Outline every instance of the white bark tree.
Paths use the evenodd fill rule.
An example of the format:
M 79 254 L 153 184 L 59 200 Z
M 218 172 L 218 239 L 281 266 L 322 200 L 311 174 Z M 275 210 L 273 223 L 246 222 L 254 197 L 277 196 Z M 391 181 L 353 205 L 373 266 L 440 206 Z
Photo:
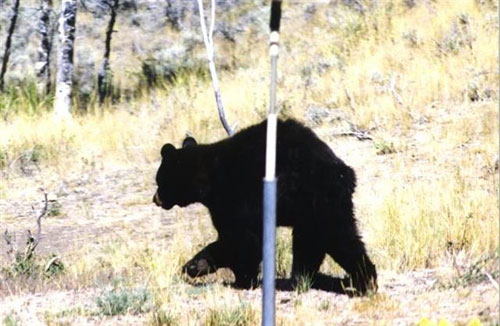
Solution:
M 70 110 L 71 106 L 73 67 L 73 60 L 74 44 L 77 7 L 76 0 L 61 0 L 61 11 L 59 21 L 59 43 L 57 69 L 56 92 L 54 106 L 54 113 L 57 118 L 66 118 L 71 116 Z
M 38 31 L 40 35 L 40 45 L 38 51 L 38 60 L 36 64 L 36 71 L 38 79 L 38 89 L 40 93 L 45 94 L 50 92 L 51 85 L 50 62 L 50 55 L 52 47 L 52 31 L 50 21 L 50 16 L 52 9 L 52 0 L 40 0 L 41 3 L 40 8 L 40 14 L 38 27 Z

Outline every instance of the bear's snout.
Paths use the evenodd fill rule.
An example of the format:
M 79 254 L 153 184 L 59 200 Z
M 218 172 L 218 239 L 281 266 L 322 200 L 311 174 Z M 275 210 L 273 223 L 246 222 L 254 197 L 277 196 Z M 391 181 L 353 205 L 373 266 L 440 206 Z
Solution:
M 156 192 L 153 198 L 153 202 L 158 206 L 161 207 L 162 205 L 162 203 L 158 195 L 158 192 Z

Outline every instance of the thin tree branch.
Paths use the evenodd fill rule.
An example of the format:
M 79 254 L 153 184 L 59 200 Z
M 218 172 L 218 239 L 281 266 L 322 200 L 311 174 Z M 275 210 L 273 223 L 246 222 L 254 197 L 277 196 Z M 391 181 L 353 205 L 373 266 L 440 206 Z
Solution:
M 215 7 L 216 5 L 215 0 L 211 0 L 211 13 L 210 22 L 209 37 L 209 41 L 212 46 L 213 55 L 214 55 L 213 38 L 214 29 L 215 25 Z
M 222 100 L 220 93 L 219 83 L 214 61 L 214 56 L 213 33 L 215 21 L 215 0 L 212 0 L 211 12 L 210 33 L 207 33 L 207 30 L 202 0 L 197 0 L 200 18 L 200 23 L 202 31 L 203 39 L 205 44 L 207 57 L 209 63 L 209 67 L 217 105 L 220 120 L 223 126 L 227 133 L 231 136 L 235 132 L 229 125 L 226 119 L 223 105 Z
M 9 29 L 7 33 L 7 39 L 6 39 L 4 55 L 2 61 L 2 66 L 0 72 L 0 91 L 3 91 L 4 87 L 4 76 L 6 72 L 9 59 L 10 55 L 12 35 L 13 35 L 18 15 L 19 7 L 20 0 L 16 0 L 13 9 L 13 13 L 10 24 Z
M 33 239 L 33 248 L 32 250 L 34 251 L 40 241 L 41 235 L 42 226 L 41 225 L 41 219 L 47 214 L 48 206 L 48 196 L 47 194 L 43 188 L 39 188 L 39 190 L 43 193 L 44 197 L 44 206 L 40 214 L 37 218 L 37 231 L 36 235 Z M 31 235 L 31 231 L 28 231 L 30 235 Z M 32 206 L 33 211 L 34 211 L 34 207 Z
M 113 0 L 113 2 L 107 0 L 105 3 L 108 7 L 110 11 L 110 19 L 107 26 L 105 42 L 105 51 L 102 64 L 98 75 L 99 104 L 103 104 L 105 99 L 109 94 L 111 85 L 110 74 L 110 59 L 111 47 L 112 33 L 115 32 L 113 29 L 116 21 L 117 11 L 119 4 L 119 0 Z
M 24 256 L 24 260 L 27 261 L 31 259 L 36 248 L 40 241 L 41 235 L 41 219 L 46 215 L 48 207 L 48 197 L 46 193 L 42 187 L 38 189 L 43 192 L 44 196 L 44 206 L 41 213 L 37 218 L 37 232 L 35 237 L 28 228 L 27 233 L 27 240 L 25 252 Z M 32 209 L 35 213 L 35 207 L 32 204 Z

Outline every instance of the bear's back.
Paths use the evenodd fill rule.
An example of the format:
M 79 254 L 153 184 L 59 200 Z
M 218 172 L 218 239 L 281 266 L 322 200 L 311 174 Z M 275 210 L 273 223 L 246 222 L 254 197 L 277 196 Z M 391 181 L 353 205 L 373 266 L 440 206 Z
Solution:
M 328 145 L 318 138 L 313 131 L 294 120 L 278 120 L 276 175 L 284 182 L 303 183 L 309 179 L 316 179 L 309 182 L 329 182 L 329 180 L 336 180 L 338 175 L 349 175 L 348 180 L 353 181 L 346 185 L 353 189 L 355 180 L 354 172 L 340 159 L 335 155 Z M 236 191 L 232 185 L 241 183 L 241 189 L 260 189 L 265 171 L 265 162 L 267 119 L 260 123 L 249 127 L 240 131 L 234 135 L 221 141 L 209 145 L 213 154 L 209 156 L 214 160 L 214 180 L 223 186 L 230 187 Z

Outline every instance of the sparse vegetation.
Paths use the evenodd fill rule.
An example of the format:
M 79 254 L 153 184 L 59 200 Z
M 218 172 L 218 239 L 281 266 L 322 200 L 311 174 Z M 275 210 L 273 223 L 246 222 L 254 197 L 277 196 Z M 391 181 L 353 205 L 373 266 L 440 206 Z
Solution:
M 376 154 L 379 155 L 381 155 L 392 154 L 396 152 L 396 150 L 393 143 L 391 142 L 389 143 L 383 140 L 379 141 L 380 142 L 375 143 L 375 147 L 377 150 Z
M 303 276 L 305 277 L 300 277 L 296 282 L 295 289 L 298 295 L 299 293 L 299 295 L 306 292 L 308 292 L 311 288 L 312 284 L 312 280 L 311 277 Z
M 151 313 L 148 325 L 151 326 L 175 326 L 179 325 L 178 320 L 172 313 L 166 311 L 161 309 L 156 309 L 158 310 L 155 310 Z
M 62 205 L 56 200 L 54 200 L 50 202 L 49 207 L 47 212 L 47 216 L 52 217 L 58 216 L 62 214 Z
M 107 316 L 111 316 L 129 313 L 134 314 L 148 312 L 150 309 L 150 295 L 146 288 L 131 289 L 125 288 L 119 288 L 106 291 L 96 299 L 98 309 L 101 314 Z
M 494 287 L 498 290 L 498 280 L 500 277 L 500 269 L 498 263 L 498 253 L 493 254 L 489 254 L 482 258 L 474 262 L 466 264 L 465 266 L 459 266 L 457 262 L 455 262 L 455 267 L 458 270 L 456 275 L 451 279 L 438 284 L 436 285 L 446 288 L 466 287 L 475 284 L 483 282 L 491 282 Z
M 59 275 L 61 275 L 65 270 L 65 266 L 61 259 L 58 255 L 54 254 L 53 254 L 51 255 L 50 255 L 48 260 L 44 267 L 44 271 L 45 275 L 49 277 L 53 277 Z
M 291 234 L 290 230 L 282 229 L 277 230 L 276 257 L 276 274 L 278 278 L 285 278 L 290 275 L 291 268 L 292 264 L 292 247 Z
M 361 298 L 354 303 L 354 309 L 360 313 L 367 315 L 371 315 L 374 319 L 380 311 L 385 311 L 386 313 L 390 313 L 398 309 L 399 309 L 399 302 L 384 294 L 374 294 L 365 298 Z
M 230 306 L 220 307 L 213 309 L 209 310 L 205 324 L 207 326 L 250 326 L 257 325 L 258 321 L 258 316 L 256 311 L 250 306 L 246 304 L 241 304 L 234 306 Z
M 19 319 L 14 315 L 16 314 L 8 314 L 3 317 L 2 324 L 4 326 L 18 326 L 19 324 Z
M 357 172 L 356 213 L 363 236 L 379 271 L 379 293 L 366 298 L 352 298 L 302 287 L 277 293 L 277 325 L 421 324 L 424 316 L 431 325 L 444 318 L 452 325 L 498 325 L 498 237 L 499 231 L 498 208 L 498 38 L 498 3 L 494 1 L 459 0 L 451 1 L 371 1 L 285 2 L 280 55 L 278 99 L 283 114 L 314 125 L 314 130 Z M 100 58 L 104 23 L 88 12 L 81 11 L 77 20 L 81 33 L 76 52 L 73 120 L 57 124 L 51 117 L 53 94 L 39 95 L 34 78 L 7 71 L 5 92 L 0 93 L 0 227 L 18 230 L 18 248 L 24 247 L 25 231 L 34 225 L 30 204 L 39 201 L 38 187 L 42 186 L 58 199 L 49 209 L 47 222 L 42 235 L 44 245 L 32 260 L 0 256 L 0 317 L 4 325 L 24 325 L 48 312 L 45 324 L 117 323 L 119 317 L 138 325 L 258 325 L 260 321 L 260 291 L 237 291 L 224 284 L 233 280 L 225 270 L 188 284 L 180 273 L 180 266 L 203 245 L 216 238 L 206 211 L 199 206 L 165 212 L 150 207 L 160 147 L 164 142 L 179 142 L 188 131 L 205 143 L 226 137 L 218 119 L 204 61 L 200 60 L 203 50 L 196 25 L 165 26 L 147 31 L 141 6 L 136 13 L 118 16 L 112 51 L 113 95 L 99 107 L 94 82 L 94 65 Z M 246 1 L 239 11 L 217 17 L 225 24 L 215 36 L 222 94 L 228 120 L 238 122 L 238 130 L 265 117 L 268 99 L 267 12 Z M 290 230 L 278 230 L 277 273 L 282 278 L 289 276 L 292 260 Z M 337 265 L 326 259 L 321 271 L 336 275 L 342 272 Z M 14 63 L 26 56 L 18 45 L 10 58 Z M 370 135 L 362 141 L 352 136 L 353 127 Z M 235 32 L 229 28 L 246 22 L 252 20 L 251 26 Z M 28 312 L 19 302 L 35 301 Z M 16 30 L 21 31 L 26 22 L 22 15 Z M 47 267 L 53 251 L 60 257 Z M 118 286 L 112 283 L 115 279 L 126 280 Z

